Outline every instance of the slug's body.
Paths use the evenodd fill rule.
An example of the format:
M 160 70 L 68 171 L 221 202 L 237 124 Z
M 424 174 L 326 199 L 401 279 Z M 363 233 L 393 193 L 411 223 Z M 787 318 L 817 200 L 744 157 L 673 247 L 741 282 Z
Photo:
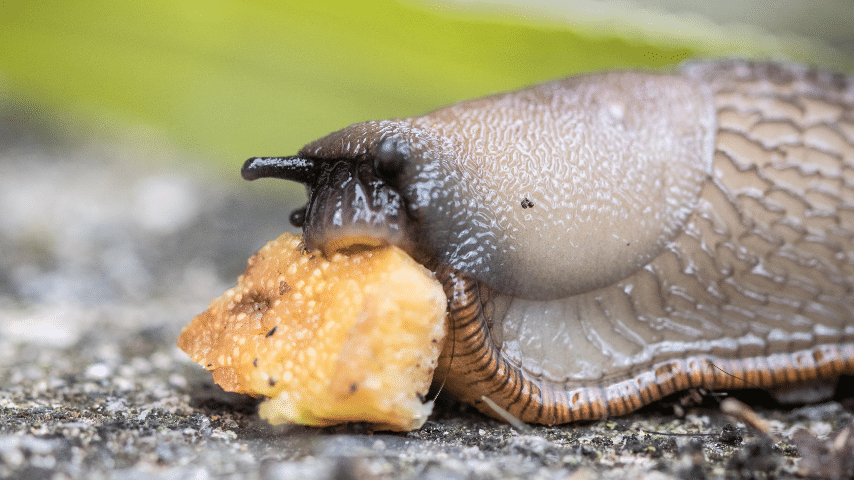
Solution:
M 445 285 L 451 329 L 438 371 L 454 394 L 492 414 L 480 398 L 485 395 L 522 420 L 551 424 L 623 414 L 676 391 L 689 388 L 785 387 L 854 372 L 854 84 L 849 78 L 793 66 L 729 62 L 688 65 L 673 75 L 621 72 L 581 76 L 451 106 L 418 118 L 355 124 L 306 146 L 296 157 L 250 159 L 243 168 L 246 179 L 273 176 L 306 183 L 310 201 L 291 218 L 304 228 L 306 246 L 331 251 L 392 242 L 435 271 Z

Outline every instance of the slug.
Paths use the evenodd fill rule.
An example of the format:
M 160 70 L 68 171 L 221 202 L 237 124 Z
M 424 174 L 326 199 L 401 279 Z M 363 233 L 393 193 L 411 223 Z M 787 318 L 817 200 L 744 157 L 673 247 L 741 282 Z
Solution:
M 785 387 L 854 373 L 854 82 L 851 77 L 788 64 L 727 61 L 684 64 L 674 73 L 610 72 L 583 75 L 452 105 L 418 117 L 355 124 L 306 145 L 296 156 L 250 158 L 241 169 L 244 178 L 276 177 L 305 184 L 308 204 L 291 215 L 307 246 L 331 254 L 388 244 L 400 247 L 439 277 L 448 298 L 449 332 L 436 374 L 454 394 L 491 415 L 496 415 L 481 399 L 487 397 L 524 422 L 555 424 L 624 414 L 672 393 L 689 388 L 727 389 Z

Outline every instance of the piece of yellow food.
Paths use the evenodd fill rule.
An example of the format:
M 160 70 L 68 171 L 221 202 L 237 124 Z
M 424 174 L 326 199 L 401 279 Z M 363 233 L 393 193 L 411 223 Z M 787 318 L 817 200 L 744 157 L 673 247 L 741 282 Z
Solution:
M 320 426 L 356 421 L 376 423 L 383 429 L 409 430 L 421 427 L 433 407 L 420 401 L 427 393 L 444 339 L 446 299 L 442 287 L 430 272 L 394 246 L 347 255 L 337 254 L 328 259 L 317 252 L 303 253 L 299 236 L 285 234 L 265 246 L 248 261 L 248 267 L 235 286 L 210 305 L 207 311 L 195 317 L 179 337 L 178 346 L 212 373 L 215 380 L 224 390 L 269 397 L 260 407 L 260 415 L 275 425 L 283 422 Z

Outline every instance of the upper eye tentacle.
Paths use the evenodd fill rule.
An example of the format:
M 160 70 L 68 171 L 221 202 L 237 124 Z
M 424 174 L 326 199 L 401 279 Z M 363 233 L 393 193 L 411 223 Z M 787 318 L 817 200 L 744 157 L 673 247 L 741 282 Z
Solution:
M 242 177 L 247 180 L 270 177 L 295 181 L 309 186 L 315 181 L 321 170 L 321 161 L 315 159 L 297 156 L 286 156 L 284 157 L 254 157 L 247 160 L 241 170 Z

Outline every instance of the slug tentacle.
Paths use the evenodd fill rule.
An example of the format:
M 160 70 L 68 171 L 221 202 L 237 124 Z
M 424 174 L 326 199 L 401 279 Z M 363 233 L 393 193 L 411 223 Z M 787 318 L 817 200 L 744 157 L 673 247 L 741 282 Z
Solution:
M 247 160 L 244 164 L 241 170 L 242 177 L 247 180 L 254 180 L 259 178 L 270 177 L 295 181 L 308 186 L 313 182 L 319 173 L 319 162 L 313 159 L 296 156 L 287 156 L 285 157 L 254 157 Z
M 307 205 L 296 209 L 295 209 L 290 213 L 289 220 L 291 225 L 297 228 L 301 228 L 304 226 L 306 217 Z

